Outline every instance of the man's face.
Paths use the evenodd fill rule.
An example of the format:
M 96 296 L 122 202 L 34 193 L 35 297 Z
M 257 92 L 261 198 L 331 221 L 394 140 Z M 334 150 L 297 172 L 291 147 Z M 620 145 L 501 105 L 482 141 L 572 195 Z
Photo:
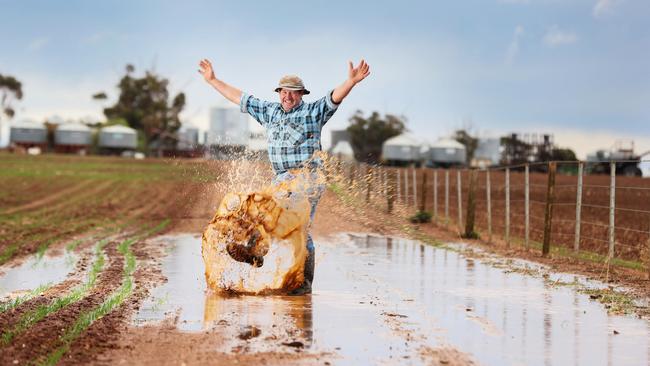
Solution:
M 301 90 L 297 91 L 295 90 L 281 89 L 279 93 L 281 104 L 284 110 L 288 111 L 295 107 L 300 103 L 302 99 L 303 91 Z

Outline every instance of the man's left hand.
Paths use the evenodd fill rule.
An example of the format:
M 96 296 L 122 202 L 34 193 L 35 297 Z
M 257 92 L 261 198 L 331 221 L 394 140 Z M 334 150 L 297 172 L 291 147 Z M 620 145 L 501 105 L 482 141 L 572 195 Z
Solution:
M 354 67 L 352 61 L 349 62 L 349 74 L 348 79 L 356 84 L 366 78 L 370 73 L 369 69 L 369 65 L 362 59 L 358 66 Z

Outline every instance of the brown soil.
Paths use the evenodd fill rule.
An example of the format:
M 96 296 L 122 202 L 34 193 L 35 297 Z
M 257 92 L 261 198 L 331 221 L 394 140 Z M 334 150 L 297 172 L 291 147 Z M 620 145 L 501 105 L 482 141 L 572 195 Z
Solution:
M 137 327 L 130 325 L 131 315 L 139 308 L 151 289 L 165 281 L 160 269 L 163 249 L 144 239 L 131 246 L 139 264 L 134 275 L 136 285 L 133 293 L 122 305 L 91 325 L 73 344 L 62 360 L 62 364 L 261 364 L 275 365 L 296 364 L 329 364 L 336 360 L 336 355 L 307 353 L 299 350 L 289 349 L 271 353 L 249 353 L 243 352 L 225 353 L 219 349 L 225 336 L 218 327 L 205 332 L 189 333 L 177 331 L 174 319 L 160 325 Z M 90 310 L 105 300 L 122 282 L 123 256 L 117 252 L 117 240 L 106 246 L 108 260 L 95 288 L 83 299 L 49 316 L 18 336 L 8 346 L 0 346 L 0 364 L 23 364 L 44 357 L 60 346 L 58 338 L 66 327 L 73 323 L 81 312 Z M 132 197 L 128 204 L 130 214 L 149 224 L 155 224 L 166 218 L 172 219 L 172 224 L 166 231 L 201 233 L 212 217 L 223 194 L 213 183 L 187 183 L 182 185 L 163 182 L 149 187 L 137 197 Z M 367 232 L 405 236 L 408 231 L 421 233 L 441 241 L 456 241 L 460 239 L 451 231 L 431 224 L 417 225 L 407 224 L 404 215 L 385 214 L 384 210 L 354 207 L 344 204 L 334 193 L 327 191 L 322 198 L 310 233 L 316 237 L 324 237 L 341 232 Z M 475 245 L 504 255 L 534 260 L 549 265 L 555 270 L 581 273 L 601 279 L 604 273 L 602 265 L 585 263 L 572 259 L 552 257 L 542 258 L 539 254 L 520 248 L 507 248 L 500 242 L 489 244 L 478 241 L 470 241 Z M 23 304 L 16 309 L 0 315 L 0 329 L 6 329 L 17 322 L 21 315 L 65 292 L 78 283 L 77 279 L 64 282 L 57 289 Z M 444 348 L 419 350 L 420 356 L 427 364 L 472 365 L 472 360 L 461 352 Z M 613 267 L 608 274 L 613 282 L 631 286 L 641 294 L 649 295 L 650 291 L 642 273 Z M 100 213 L 112 217 L 124 213 L 109 202 L 101 204 Z M 94 242 L 88 241 L 78 247 L 80 251 L 88 250 Z M 33 253 L 35 246 L 25 248 L 25 253 Z M 53 244 L 60 248 L 64 242 Z M 73 215 L 84 215 L 76 211 Z M 83 264 L 88 267 L 87 258 Z

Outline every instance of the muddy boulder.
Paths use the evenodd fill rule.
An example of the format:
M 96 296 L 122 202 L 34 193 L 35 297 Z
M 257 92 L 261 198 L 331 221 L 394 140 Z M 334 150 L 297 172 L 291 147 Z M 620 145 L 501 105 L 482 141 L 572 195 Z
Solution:
M 285 186 L 274 186 L 258 192 L 240 193 L 229 193 L 223 199 L 215 215 L 203 233 L 202 242 L 202 255 L 204 260 L 206 280 L 209 288 L 218 291 L 225 291 L 243 293 L 279 293 L 291 291 L 302 284 L 304 277 L 304 262 L 307 254 L 306 245 L 310 206 L 306 198 L 291 191 Z

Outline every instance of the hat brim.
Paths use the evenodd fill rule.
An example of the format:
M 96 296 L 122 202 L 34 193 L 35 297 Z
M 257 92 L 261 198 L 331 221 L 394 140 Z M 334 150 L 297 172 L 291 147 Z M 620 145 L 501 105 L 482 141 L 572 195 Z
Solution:
M 275 90 L 275 92 L 280 92 L 281 89 L 284 89 L 296 91 L 302 90 L 304 95 L 310 94 L 310 91 L 306 89 L 302 88 L 298 88 L 292 87 L 285 86 L 281 87 L 277 87 Z

